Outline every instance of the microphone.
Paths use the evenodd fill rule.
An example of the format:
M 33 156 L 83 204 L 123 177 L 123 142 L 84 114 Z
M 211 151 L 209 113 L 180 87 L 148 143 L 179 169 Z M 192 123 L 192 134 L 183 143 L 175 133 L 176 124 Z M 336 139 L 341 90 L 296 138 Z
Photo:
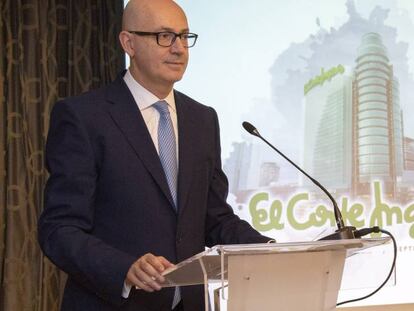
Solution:
M 262 140 L 291 164 L 298 170 L 307 177 L 327 195 L 332 202 L 334 209 L 334 213 L 337 226 L 338 229 L 334 233 L 320 239 L 321 240 L 330 240 L 351 239 L 355 238 L 354 230 L 355 232 L 356 228 L 351 226 L 345 226 L 344 223 L 341 212 L 335 200 L 326 188 L 323 186 L 315 179 L 308 174 L 291 160 L 281 152 L 263 137 L 262 137 L 257 129 L 253 125 L 248 122 L 244 121 L 242 125 L 245 130 L 252 135 L 258 137 Z

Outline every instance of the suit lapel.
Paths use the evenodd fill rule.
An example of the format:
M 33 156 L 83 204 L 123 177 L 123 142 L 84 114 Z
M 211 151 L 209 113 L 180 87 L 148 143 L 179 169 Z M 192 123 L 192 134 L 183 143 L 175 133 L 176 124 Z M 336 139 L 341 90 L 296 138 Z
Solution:
M 194 161 L 194 157 L 192 151 L 196 143 L 194 135 L 195 131 L 192 118 L 191 108 L 180 93 L 174 92 L 175 97 L 178 125 L 179 147 L 179 164 L 178 187 L 179 214 L 181 214 L 185 208 L 192 177 L 192 173 Z
M 123 80 L 123 75 L 120 75 L 109 87 L 107 94 L 107 98 L 112 104 L 108 110 L 112 118 L 126 138 L 133 149 L 162 191 L 171 204 L 174 205 L 163 169 L 157 152 L 142 116 L 134 100 L 132 95 Z

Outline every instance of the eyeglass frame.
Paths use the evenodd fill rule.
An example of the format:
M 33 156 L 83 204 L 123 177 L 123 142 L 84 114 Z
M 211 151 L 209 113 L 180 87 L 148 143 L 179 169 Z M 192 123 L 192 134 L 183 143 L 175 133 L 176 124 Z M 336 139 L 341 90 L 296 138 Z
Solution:
M 185 46 L 184 44 L 184 47 L 189 48 L 193 47 L 196 43 L 198 36 L 197 34 L 188 32 L 178 33 L 177 33 L 170 31 L 150 32 L 128 30 L 129 33 L 141 36 L 155 36 L 158 45 L 164 47 L 171 47 L 175 42 L 178 36 L 182 41 L 182 36 L 187 35 L 195 36 L 194 37 L 194 41 L 192 45 L 189 45 Z M 166 34 L 164 33 L 173 34 L 174 34 L 174 38 L 171 40 L 171 44 L 169 45 L 161 45 L 159 42 L 159 38 L 160 34 Z

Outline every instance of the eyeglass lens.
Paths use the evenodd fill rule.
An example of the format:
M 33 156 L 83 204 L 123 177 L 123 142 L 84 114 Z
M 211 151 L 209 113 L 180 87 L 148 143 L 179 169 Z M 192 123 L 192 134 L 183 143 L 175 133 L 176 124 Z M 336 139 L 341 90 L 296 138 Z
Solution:
M 158 44 L 164 46 L 171 46 L 175 41 L 178 36 L 185 47 L 192 47 L 195 43 L 196 37 L 195 35 L 190 33 L 186 34 L 186 33 L 178 35 L 172 32 L 162 32 L 160 33 L 159 33 L 157 38 L 158 40 Z

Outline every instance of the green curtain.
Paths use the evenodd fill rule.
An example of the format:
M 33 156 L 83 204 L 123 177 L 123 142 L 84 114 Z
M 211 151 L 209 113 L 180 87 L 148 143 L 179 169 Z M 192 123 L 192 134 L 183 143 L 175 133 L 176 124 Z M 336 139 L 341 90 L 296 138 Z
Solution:
M 47 176 L 44 164 L 44 147 L 48 129 L 49 114 L 54 103 L 59 99 L 74 95 L 105 84 L 114 79 L 118 72 L 124 68 L 124 55 L 118 42 L 118 34 L 120 30 L 123 7 L 123 0 L 69 0 L 65 1 L 53 0 L 1 0 L 0 5 L 0 185 L 0 310 L 58 310 L 65 276 L 60 272 L 42 255 L 37 242 L 37 220 L 43 207 L 43 189 Z

